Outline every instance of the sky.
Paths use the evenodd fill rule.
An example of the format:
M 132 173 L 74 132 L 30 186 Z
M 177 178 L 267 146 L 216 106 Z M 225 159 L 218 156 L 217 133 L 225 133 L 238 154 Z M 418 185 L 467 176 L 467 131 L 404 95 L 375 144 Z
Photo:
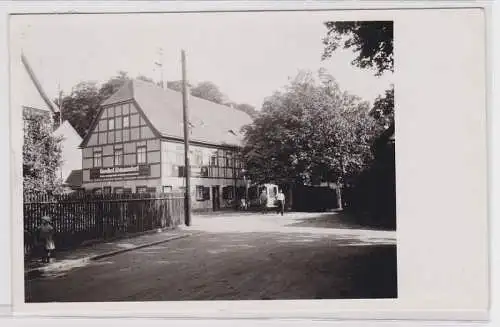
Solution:
M 186 50 L 188 77 L 191 83 L 208 80 L 214 82 L 229 99 L 238 103 L 247 103 L 260 108 L 265 98 L 283 87 L 301 70 L 316 70 L 324 66 L 336 79 L 342 89 L 371 102 L 394 82 L 392 73 L 377 78 L 372 70 L 355 68 L 350 63 L 355 56 L 351 50 L 338 51 L 329 59 L 321 61 L 323 50 L 322 39 L 327 32 L 322 22 L 335 19 L 329 12 L 263 12 L 257 13 L 241 12 L 224 13 L 111 14 L 61 15 L 25 15 L 13 17 L 11 23 L 11 45 L 23 49 L 47 93 L 53 98 L 57 97 L 59 84 L 65 94 L 70 93 L 73 86 L 82 81 L 104 82 L 121 70 L 128 72 L 130 76 L 135 77 L 140 74 L 159 80 L 161 75 L 154 61 L 160 61 L 159 48 L 163 48 L 163 70 L 164 80 L 181 80 L 181 49 Z

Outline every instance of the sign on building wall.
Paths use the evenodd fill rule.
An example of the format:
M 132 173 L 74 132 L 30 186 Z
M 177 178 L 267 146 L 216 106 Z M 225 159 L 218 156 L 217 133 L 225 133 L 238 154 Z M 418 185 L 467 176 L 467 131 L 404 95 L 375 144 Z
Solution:
M 92 168 L 90 171 L 90 178 L 93 179 L 104 178 L 127 177 L 146 176 L 150 176 L 151 172 L 150 165 L 136 165 L 134 166 L 121 167 L 99 168 Z

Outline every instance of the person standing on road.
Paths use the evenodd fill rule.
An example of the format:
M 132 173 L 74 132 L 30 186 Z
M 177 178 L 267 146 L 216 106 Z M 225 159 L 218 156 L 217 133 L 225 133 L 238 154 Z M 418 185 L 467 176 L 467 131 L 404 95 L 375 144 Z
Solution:
M 267 194 L 265 189 L 263 189 L 260 195 L 260 204 L 262 212 L 264 213 L 266 212 L 267 204 Z
M 43 261 L 49 264 L 52 252 L 55 250 L 54 237 L 55 231 L 51 223 L 51 218 L 48 216 L 44 216 L 40 219 L 42 220 L 42 225 L 38 229 L 38 240 L 44 248 L 44 254 Z
M 284 212 L 285 198 L 284 194 L 281 189 L 278 193 L 277 195 L 278 207 L 278 211 L 283 217 Z

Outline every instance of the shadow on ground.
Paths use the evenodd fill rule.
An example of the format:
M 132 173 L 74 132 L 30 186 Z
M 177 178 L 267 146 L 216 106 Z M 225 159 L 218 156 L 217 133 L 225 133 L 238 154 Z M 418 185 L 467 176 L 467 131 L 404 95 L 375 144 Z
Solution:
M 25 279 L 25 302 L 97 302 L 120 301 L 161 301 L 246 300 L 351 299 L 396 298 L 398 294 L 397 287 L 397 253 L 395 244 L 389 245 L 374 244 L 350 236 L 333 237 L 329 235 L 268 233 L 256 232 L 252 233 L 204 233 L 196 237 L 183 239 L 110 257 L 106 262 L 96 261 L 87 266 L 50 277 L 33 280 Z
M 374 224 L 364 224 L 358 223 L 359 219 L 352 214 L 345 212 L 338 211 L 336 212 L 332 212 L 328 214 L 323 213 L 318 215 L 317 217 L 310 217 L 302 219 L 299 219 L 295 222 L 286 226 L 289 227 L 307 227 L 322 228 L 343 229 L 372 230 L 389 231 L 393 231 L 394 229 Z

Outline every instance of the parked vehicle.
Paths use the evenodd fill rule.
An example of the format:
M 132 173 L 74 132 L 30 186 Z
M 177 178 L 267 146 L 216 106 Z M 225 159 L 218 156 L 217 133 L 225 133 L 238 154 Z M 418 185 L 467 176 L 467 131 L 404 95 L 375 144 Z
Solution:
M 266 183 L 267 184 L 254 185 L 248 188 L 249 206 L 252 207 L 257 207 L 261 206 L 261 202 L 260 197 L 261 193 L 264 191 L 267 196 L 266 199 L 265 208 L 269 208 L 269 209 L 277 207 L 277 201 L 278 187 L 276 184 Z

